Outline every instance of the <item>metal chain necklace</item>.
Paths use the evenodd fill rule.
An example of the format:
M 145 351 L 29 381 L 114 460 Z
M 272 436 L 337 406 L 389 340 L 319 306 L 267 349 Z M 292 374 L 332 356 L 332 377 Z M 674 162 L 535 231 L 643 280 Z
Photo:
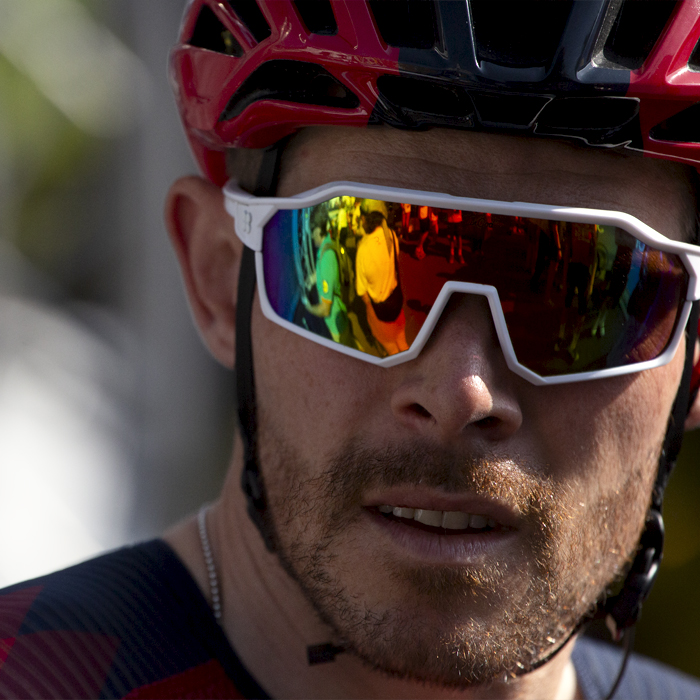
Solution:
M 209 504 L 205 504 L 200 509 L 197 516 L 199 534 L 204 558 L 208 574 L 212 611 L 217 623 L 221 626 L 221 603 L 219 591 L 219 585 L 213 555 L 208 536 L 206 524 L 206 518 L 209 508 Z M 319 664 L 334 661 L 336 655 L 346 650 L 342 647 L 329 643 L 307 646 L 308 665 Z
M 219 592 L 219 584 L 206 526 L 206 517 L 209 507 L 207 503 L 200 508 L 197 518 L 199 533 L 204 558 L 208 574 L 210 591 L 212 612 L 218 624 L 221 624 L 221 604 Z

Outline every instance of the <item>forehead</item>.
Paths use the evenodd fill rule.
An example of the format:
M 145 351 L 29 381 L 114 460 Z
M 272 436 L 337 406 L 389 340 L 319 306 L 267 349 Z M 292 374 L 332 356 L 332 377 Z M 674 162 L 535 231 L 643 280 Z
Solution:
M 695 199 L 687 166 L 563 141 L 438 129 L 423 132 L 403 131 L 386 127 L 366 128 L 323 127 L 306 129 L 293 139 L 284 155 L 279 191 L 283 197 L 335 180 L 348 180 L 380 185 L 437 191 L 460 196 L 617 210 L 631 214 L 670 238 L 687 239 L 694 227 Z

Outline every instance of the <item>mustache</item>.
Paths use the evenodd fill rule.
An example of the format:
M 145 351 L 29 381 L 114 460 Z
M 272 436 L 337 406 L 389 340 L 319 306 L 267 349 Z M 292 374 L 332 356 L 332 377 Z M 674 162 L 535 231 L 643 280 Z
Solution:
M 403 485 L 427 487 L 457 494 L 465 493 L 496 500 L 512 508 L 521 516 L 540 518 L 546 513 L 551 513 L 567 499 L 553 480 L 525 460 L 505 459 L 486 454 L 466 454 L 429 444 L 414 442 L 376 449 L 356 441 L 341 449 L 332 460 L 321 484 L 324 497 L 328 502 L 342 504 L 343 508 L 361 504 L 363 496 L 371 489 L 386 488 Z

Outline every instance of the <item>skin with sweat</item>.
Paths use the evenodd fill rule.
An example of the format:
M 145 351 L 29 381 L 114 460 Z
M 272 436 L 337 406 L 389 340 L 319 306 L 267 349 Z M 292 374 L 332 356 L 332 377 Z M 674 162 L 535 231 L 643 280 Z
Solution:
M 454 295 L 420 357 L 392 368 L 379 368 L 314 344 L 268 321 L 255 301 L 252 326 L 261 464 L 280 556 L 269 553 L 247 515 L 239 481 L 243 450 L 238 439 L 222 495 L 209 512 L 208 525 L 222 588 L 224 630 L 247 668 L 274 697 L 576 697 L 577 690 L 570 660 L 572 641 L 552 660 L 532 673 L 516 674 L 565 640 L 577 620 L 622 567 L 635 546 L 647 507 L 660 445 L 682 368 L 683 346 L 668 366 L 618 378 L 546 387 L 535 387 L 508 371 L 484 300 Z M 671 238 L 686 238 L 693 221 L 692 198 L 683 170 L 678 166 L 556 142 L 436 130 L 417 134 L 387 129 L 309 129 L 295 138 L 285 152 L 278 194 L 291 195 L 337 179 L 487 198 L 627 211 Z M 226 366 L 233 366 L 236 281 L 241 247 L 217 189 L 200 179 L 186 178 L 173 185 L 165 211 L 197 323 L 212 353 Z M 490 514 L 500 523 L 495 533 L 464 541 L 424 533 L 380 518 L 376 506 L 387 505 Z M 207 581 L 195 523 L 191 519 L 165 535 L 207 595 Z M 331 664 L 308 667 L 305 647 L 329 641 L 349 647 Z

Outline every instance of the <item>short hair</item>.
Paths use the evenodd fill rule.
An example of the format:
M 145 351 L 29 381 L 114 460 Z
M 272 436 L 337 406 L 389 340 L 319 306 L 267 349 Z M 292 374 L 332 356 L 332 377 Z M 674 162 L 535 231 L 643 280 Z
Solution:
M 382 222 L 386 219 L 383 213 L 379 211 L 372 211 L 362 214 L 367 224 L 364 228 L 367 233 L 372 233 L 378 227 L 382 225 Z

